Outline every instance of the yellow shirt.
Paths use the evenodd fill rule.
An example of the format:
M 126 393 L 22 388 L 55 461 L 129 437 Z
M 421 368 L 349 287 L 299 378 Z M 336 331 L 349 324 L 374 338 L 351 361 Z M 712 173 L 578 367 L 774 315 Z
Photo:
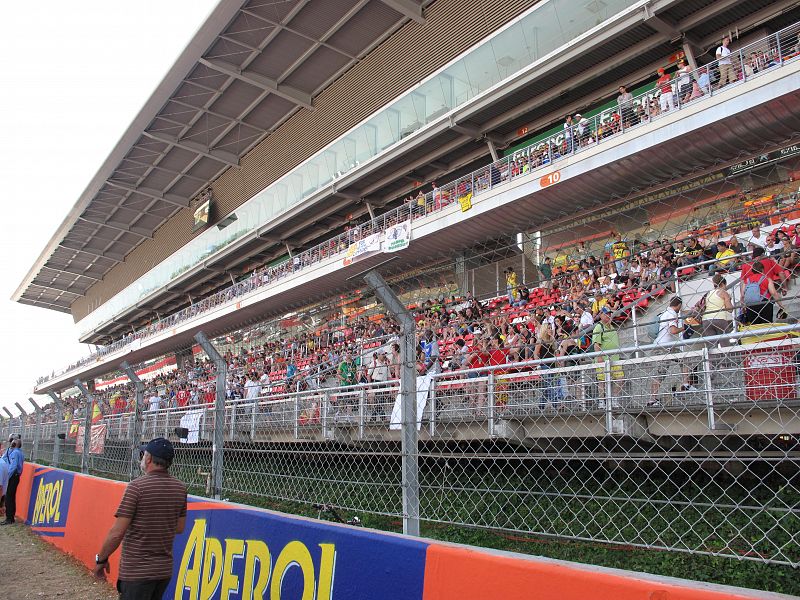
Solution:
M 592 308 L 592 312 L 595 314 L 599 313 L 602 308 L 608 304 L 608 300 L 604 297 L 602 297 L 598 300 L 593 301 Z
M 717 252 L 715 257 L 719 262 L 718 264 L 721 266 L 727 266 L 731 261 L 730 259 L 726 260 L 719 260 L 728 257 L 734 256 L 735 252 L 728 247 L 725 251 Z

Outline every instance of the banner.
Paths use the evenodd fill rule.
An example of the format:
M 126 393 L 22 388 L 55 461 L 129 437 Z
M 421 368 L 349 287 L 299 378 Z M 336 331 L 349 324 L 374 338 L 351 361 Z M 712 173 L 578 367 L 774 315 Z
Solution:
M 458 197 L 458 201 L 460 205 L 461 212 L 466 212 L 472 208 L 472 192 L 470 192 L 465 195 Z
M 188 437 L 179 439 L 181 443 L 195 444 L 199 442 L 199 438 L 200 426 L 204 411 L 203 409 L 189 410 L 181 417 L 180 423 L 180 427 L 188 429 Z
M 104 454 L 104 448 L 105 440 L 107 433 L 107 424 L 98 424 L 96 425 L 92 425 L 90 431 L 90 443 L 89 450 L 90 454 Z M 78 426 L 76 437 L 76 453 L 82 454 L 83 450 L 84 427 L 82 424 Z
M 409 220 L 388 227 L 384 233 L 383 252 L 386 253 L 395 252 L 409 247 L 411 236 L 411 221 Z
M 356 259 L 364 257 L 369 254 L 379 252 L 381 247 L 382 233 L 375 233 L 353 243 L 349 246 L 342 264 L 346 267 L 356 261 Z
M 416 383 L 416 394 L 417 408 L 416 421 L 417 429 L 421 430 L 422 419 L 425 407 L 429 396 L 429 392 L 431 388 L 433 375 L 429 373 L 423 376 L 418 376 Z M 402 425 L 401 416 L 401 409 L 402 395 L 398 393 L 392 410 L 389 429 L 392 430 L 400 430 Z

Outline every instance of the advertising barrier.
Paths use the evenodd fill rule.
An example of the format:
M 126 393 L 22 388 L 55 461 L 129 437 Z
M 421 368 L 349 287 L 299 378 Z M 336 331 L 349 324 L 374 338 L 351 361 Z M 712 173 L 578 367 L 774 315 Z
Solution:
M 488 600 L 492 599 L 583 600 L 590 598 L 622 600 L 710 600 L 787 597 L 778 595 L 706 584 L 436 542 L 287 515 L 240 505 L 190 497 L 185 530 L 175 538 L 173 577 L 164 598 L 171 600 L 252 599 L 289 600 Z M 28 463 L 18 490 L 18 515 L 37 534 L 90 567 L 112 523 L 126 484 Z M 118 572 L 119 551 L 110 557 L 110 580 L 114 583 Z

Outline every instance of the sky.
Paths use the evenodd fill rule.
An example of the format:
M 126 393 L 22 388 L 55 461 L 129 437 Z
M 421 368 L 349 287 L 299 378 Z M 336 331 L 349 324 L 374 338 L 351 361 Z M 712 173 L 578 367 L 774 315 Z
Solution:
M 35 2 L 0 2 L 0 70 L 4 78 L 0 100 L 0 176 L 4 197 L 4 225 L 0 241 L 0 386 L 0 410 L 6 406 L 16 415 L 15 401 L 28 411 L 36 378 L 89 353 L 89 347 L 77 342 L 77 329 L 70 315 L 11 302 L 11 296 L 115 144 L 213 8 L 218 0 L 138 0 L 134 2 L 39 0 Z M 33 396 L 40 405 L 50 399 Z

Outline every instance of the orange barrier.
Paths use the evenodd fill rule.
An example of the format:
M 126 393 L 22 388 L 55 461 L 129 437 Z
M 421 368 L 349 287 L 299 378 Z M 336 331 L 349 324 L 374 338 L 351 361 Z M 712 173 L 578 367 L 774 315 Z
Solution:
M 750 598 L 778 598 L 778 595 L 539 558 L 442 543 L 275 513 L 261 509 L 199 498 L 189 498 L 186 530 L 175 538 L 173 579 L 164 597 L 177 600 L 205 598 L 302 598 L 306 600 L 487 600 L 498 598 L 505 600 L 584 600 L 591 598 L 622 600 L 742 600 Z M 111 525 L 126 484 L 28 463 L 25 468 L 18 491 L 18 517 L 30 525 L 33 531 L 90 567 Z M 117 581 L 119 554 L 111 556 L 110 582 Z
M 756 598 L 759 593 L 746 590 L 736 591 L 730 588 L 578 564 L 539 558 L 517 557 L 506 553 L 494 554 L 482 550 L 431 543 L 427 551 L 424 600 L 484 600 L 495 598 L 518 600 L 533 598 L 537 600 L 581 600 L 606 598 L 616 600 L 742 600 Z

